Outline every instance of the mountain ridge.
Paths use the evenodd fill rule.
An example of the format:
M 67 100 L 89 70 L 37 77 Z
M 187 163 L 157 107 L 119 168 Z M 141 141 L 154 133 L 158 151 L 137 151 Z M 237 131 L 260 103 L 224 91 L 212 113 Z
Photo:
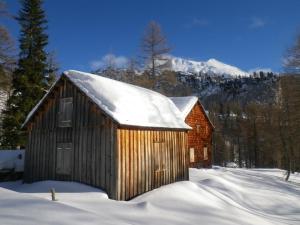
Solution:
M 163 66 L 162 64 L 162 68 L 166 70 L 170 70 L 187 74 L 202 74 L 222 76 L 230 78 L 231 77 L 238 77 L 236 76 L 245 77 L 249 77 L 250 75 L 249 73 L 242 70 L 237 67 L 227 64 L 224 63 L 216 59 L 212 58 L 206 61 L 197 61 L 183 58 L 179 57 L 169 56 L 167 57 L 167 61 Z

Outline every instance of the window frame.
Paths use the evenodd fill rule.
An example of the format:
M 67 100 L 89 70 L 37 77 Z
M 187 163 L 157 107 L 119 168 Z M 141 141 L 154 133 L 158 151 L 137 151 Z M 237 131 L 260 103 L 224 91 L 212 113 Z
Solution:
M 166 155 L 165 148 L 165 142 L 161 140 L 159 141 L 154 142 L 154 161 L 155 171 L 157 172 L 161 171 L 165 171 L 166 169 L 166 158 L 167 160 L 165 153 Z
M 63 175 L 69 175 L 71 174 L 72 166 L 72 161 L 71 163 L 72 156 L 73 144 L 70 142 L 59 142 L 61 143 L 57 143 L 56 150 L 56 174 Z
M 198 124 L 196 126 L 196 133 L 200 133 L 201 131 L 201 126 L 202 125 Z
M 72 127 L 73 108 L 73 97 L 67 97 L 63 98 L 60 98 L 59 103 L 58 121 L 58 127 Z
M 208 148 L 209 147 L 205 146 L 203 148 L 203 160 L 208 160 Z
M 189 159 L 190 163 L 194 163 L 195 161 L 195 148 L 191 147 L 190 149 L 189 147 Z

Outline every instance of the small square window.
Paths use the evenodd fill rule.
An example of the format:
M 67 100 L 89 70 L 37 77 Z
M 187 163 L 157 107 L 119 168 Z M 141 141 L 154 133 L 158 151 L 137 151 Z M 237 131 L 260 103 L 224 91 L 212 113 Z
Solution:
M 200 125 L 196 125 L 196 132 L 199 133 L 200 133 L 201 126 Z
M 71 173 L 71 161 L 72 147 L 72 143 L 57 143 L 56 160 L 56 173 L 59 174 L 63 174 L 67 175 Z
M 60 127 L 71 127 L 72 125 L 72 120 L 73 102 L 73 98 L 71 97 L 69 98 L 62 98 L 60 99 L 59 108 L 58 125 Z
M 195 162 L 195 157 L 194 148 L 191 148 L 189 149 L 190 153 L 190 162 Z
M 155 170 L 158 171 L 162 171 L 166 169 L 166 160 L 167 162 L 165 147 L 164 143 L 160 142 L 156 142 L 158 143 L 154 143 L 154 149 L 155 153 L 154 158 Z
M 205 126 L 205 134 L 208 135 L 209 131 L 209 130 L 208 126 Z
M 205 147 L 203 149 L 203 158 L 204 160 L 208 160 L 208 149 L 209 148 Z

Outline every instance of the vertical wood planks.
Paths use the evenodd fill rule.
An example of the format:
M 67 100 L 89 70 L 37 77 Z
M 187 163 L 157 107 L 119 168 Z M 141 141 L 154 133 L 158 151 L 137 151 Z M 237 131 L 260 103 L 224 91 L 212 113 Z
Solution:
M 116 191 L 118 200 L 128 200 L 140 194 L 166 184 L 185 179 L 188 171 L 186 167 L 186 132 L 182 131 L 139 130 L 123 128 L 117 128 L 117 136 L 118 170 Z M 157 170 L 155 163 L 156 159 L 164 166 L 162 170 Z

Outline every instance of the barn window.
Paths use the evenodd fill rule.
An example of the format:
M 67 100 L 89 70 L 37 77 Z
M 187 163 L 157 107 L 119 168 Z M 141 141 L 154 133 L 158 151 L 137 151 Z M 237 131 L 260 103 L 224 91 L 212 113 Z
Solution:
M 153 137 L 153 142 L 156 143 L 161 144 L 165 142 L 164 137 L 160 135 L 157 135 Z
M 209 131 L 208 133 L 209 129 L 208 131 L 208 126 L 205 126 L 205 134 L 208 135 Z
M 71 159 L 72 147 L 72 143 L 57 143 L 56 166 L 56 173 L 58 174 L 62 174 L 67 175 L 71 173 Z
M 208 149 L 209 148 L 205 147 L 203 149 L 203 156 L 204 160 L 208 160 Z
M 72 120 L 73 102 L 73 98 L 71 97 L 69 98 L 62 98 L 60 99 L 59 110 L 59 117 L 58 126 L 61 127 L 71 127 L 72 125 Z
M 189 150 L 190 154 L 190 162 L 195 162 L 195 159 L 194 148 L 190 148 Z
M 196 125 L 196 132 L 199 133 L 200 133 L 200 130 L 201 126 L 200 125 Z
M 164 143 L 154 143 L 155 155 L 154 154 L 155 164 L 155 170 L 158 171 L 162 171 L 166 169 L 166 164 L 165 166 L 166 160 L 166 152 L 164 147 Z

